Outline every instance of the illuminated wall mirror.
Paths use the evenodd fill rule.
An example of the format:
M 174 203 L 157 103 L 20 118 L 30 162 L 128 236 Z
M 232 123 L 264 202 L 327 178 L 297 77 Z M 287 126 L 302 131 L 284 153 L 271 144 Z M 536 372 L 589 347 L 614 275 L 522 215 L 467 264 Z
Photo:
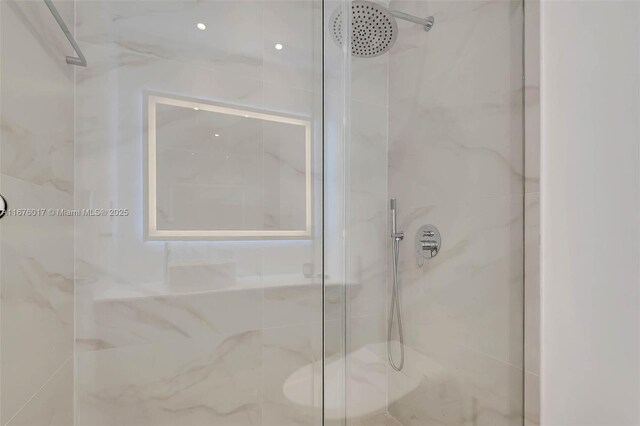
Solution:
M 147 121 L 146 148 L 146 239 L 178 240 L 183 239 L 276 239 L 309 238 L 311 233 L 311 126 L 309 119 L 284 114 L 153 93 L 146 93 Z

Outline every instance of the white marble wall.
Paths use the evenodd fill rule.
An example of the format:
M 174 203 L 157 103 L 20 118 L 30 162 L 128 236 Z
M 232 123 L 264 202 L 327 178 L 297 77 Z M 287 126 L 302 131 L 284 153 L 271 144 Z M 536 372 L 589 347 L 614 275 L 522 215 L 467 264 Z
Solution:
M 1 222 L 1 352 L 1 407 L 0 424 L 5 425 L 69 425 L 73 423 L 73 286 L 73 217 L 11 217 L 7 216 Z M 65 56 L 73 53 L 67 41 L 45 4 L 41 1 L 23 2 L 2 1 L 0 5 L 1 103 L 1 192 L 11 208 L 72 208 L 74 180 L 73 165 L 73 67 L 65 63 Z M 64 20 L 72 26 L 74 21 L 73 1 L 55 1 Z
M 403 373 L 389 372 L 389 413 L 405 425 L 522 425 L 523 351 L 523 235 L 524 217 L 522 89 L 522 3 L 517 1 L 391 1 L 392 8 L 419 16 L 435 16 L 435 27 L 427 34 L 417 25 L 400 22 L 398 40 L 391 52 L 389 71 L 389 196 L 398 198 L 399 224 L 407 236 L 402 244 L 400 265 L 407 358 Z M 416 229 L 427 222 L 438 226 L 443 238 L 443 250 L 422 268 L 417 267 L 412 247 Z
M 303 276 L 303 264 L 310 264 L 320 273 L 320 157 L 319 130 L 322 99 L 319 87 L 321 2 L 313 1 L 166 1 L 88 2 L 78 4 L 78 38 L 90 64 L 76 75 L 76 207 L 129 207 L 132 215 L 120 218 L 76 219 L 76 382 L 78 425 L 320 425 L 321 411 L 318 401 L 322 352 L 322 290 L 320 278 Z M 314 122 L 314 238 L 300 241 L 202 241 L 144 242 L 142 226 L 143 90 L 154 91 L 307 116 Z M 206 32 L 195 29 L 198 21 L 207 24 Z M 276 42 L 285 45 L 280 51 L 274 49 Z M 292 396 L 286 390 L 301 389 Z

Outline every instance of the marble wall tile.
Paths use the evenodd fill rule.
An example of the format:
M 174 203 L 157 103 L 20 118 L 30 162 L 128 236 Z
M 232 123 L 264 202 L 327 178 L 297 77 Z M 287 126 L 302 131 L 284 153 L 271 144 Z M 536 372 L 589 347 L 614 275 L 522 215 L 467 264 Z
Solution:
M 76 328 L 76 339 L 81 348 L 103 349 L 176 340 L 182 338 L 204 337 L 213 335 L 261 329 L 262 320 L 262 290 L 260 286 L 253 289 L 230 288 L 225 290 L 181 293 L 171 292 L 164 296 L 154 296 L 150 295 L 125 297 L 99 297 L 94 299 L 88 320 L 78 324 Z
M 525 195 L 525 302 L 525 357 L 524 364 L 526 370 L 534 374 L 540 375 L 540 203 L 539 194 L 534 193 Z
M 76 302 L 77 318 L 83 318 L 76 325 L 77 350 L 92 350 L 164 341 L 178 337 L 189 338 L 221 333 L 236 332 L 260 328 L 262 323 L 263 290 L 262 285 L 262 253 L 260 247 L 253 247 L 251 243 L 239 245 L 211 242 L 172 242 L 163 244 L 162 258 L 167 264 L 162 266 L 162 278 L 155 282 L 121 281 L 99 269 L 91 269 L 76 287 Z M 181 274 L 173 273 L 173 268 L 180 268 Z M 163 273 L 166 266 L 167 270 L 166 281 Z M 83 272 L 89 267 L 85 263 Z
M 82 353 L 78 355 L 77 364 L 78 377 L 77 384 L 77 425 L 212 425 L 246 425 L 261 424 L 260 396 L 261 336 L 259 330 L 241 333 L 196 339 L 182 339 L 164 343 Z
M 347 389 L 348 395 L 346 407 L 349 418 L 356 422 L 379 413 L 387 412 L 387 390 L 386 331 L 386 318 L 383 312 L 375 316 L 354 318 L 350 321 L 348 333 L 350 339 L 347 358 Z
M 309 241 L 301 241 L 297 242 L 284 242 L 274 245 L 265 245 L 264 250 L 263 280 L 264 296 L 263 325 L 265 328 L 314 323 L 320 322 L 322 317 L 322 283 L 318 276 L 321 272 L 321 264 L 317 258 L 320 254 L 319 248 Z M 312 273 L 310 277 L 305 276 L 304 272 L 305 264 L 310 266 Z
M 428 353 L 418 353 L 409 347 L 407 359 L 412 361 L 402 373 L 389 372 L 390 392 L 389 397 L 390 413 L 405 425 L 423 425 L 427 424 L 444 425 L 514 425 L 522 424 L 522 395 L 523 379 L 522 370 L 496 360 L 465 347 L 449 343 L 445 336 L 432 339 Z
M 389 105 L 408 97 L 419 97 L 421 105 L 445 108 L 493 107 L 510 99 L 512 92 L 521 89 L 521 48 L 516 43 L 522 40 L 522 3 L 517 1 L 456 1 L 396 0 L 390 2 L 392 8 L 419 16 L 436 16 L 436 26 L 427 35 L 419 25 L 399 20 L 399 35 L 390 57 Z
M 347 228 L 348 254 L 347 272 L 350 280 L 360 285 L 349 288 L 350 308 L 352 317 L 377 315 L 385 311 L 386 274 L 387 276 L 386 254 L 388 201 L 387 196 L 387 108 L 354 100 L 351 105 L 352 124 L 351 139 L 348 151 L 348 166 L 349 180 L 347 188 L 348 194 L 347 212 L 348 224 Z
M 40 217 L 12 217 L 4 217 L 2 224 L 2 373 L 2 421 L 6 423 L 73 353 L 73 218 L 48 216 Z M 72 198 L 64 192 L 31 183 L 2 174 L 2 193 L 12 208 L 40 208 L 67 209 L 72 208 Z
M 53 19 L 47 7 L 42 2 L 21 2 L 7 1 L 2 3 L 2 147 L 2 172 L 7 175 L 52 188 L 71 195 L 73 191 L 73 67 L 66 64 L 65 57 L 69 53 L 68 42 Z M 69 22 L 73 22 L 73 2 L 61 1 L 56 3 L 61 13 Z
M 524 5 L 524 55 L 525 89 L 524 99 L 525 103 L 525 188 L 526 193 L 539 192 L 540 188 L 540 62 L 540 0 L 525 0 Z
M 522 245 L 521 196 L 517 196 L 438 206 L 429 206 L 403 212 L 399 217 L 399 225 L 411 239 L 420 225 L 431 222 L 438 227 L 443 236 L 447 236 L 439 255 L 420 269 L 408 244 L 401 245 L 400 279 L 403 287 L 403 308 L 406 316 L 405 331 L 409 344 L 419 350 L 430 345 L 430 333 L 446 333 L 452 341 L 458 342 L 507 363 L 522 366 Z
M 279 285 L 275 284 L 264 287 L 264 308 L 263 323 L 264 327 L 275 327 L 295 324 L 314 323 L 319 321 L 322 315 L 322 286 L 321 282 L 312 279 L 283 277 L 283 283 Z
M 322 94 L 316 91 L 295 88 L 284 83 L 265 81 L 263 85 L 263 89 L 264 97 L 263 101 L 265 109 L 276 112 L 281 112 L 302 117 L 309 120 L 313 123 L 319 123 L 319 117 L 318 112 L 322 106 Z
M 365 418 L 359 419 L 352 422 L 352 426 L 401 426 L 401 423 L 393 417 L 388 413 L 380 413 L 375 415 L 369 416 Z
M 74 424 L 74 363 L 71 357 L 63 365 L 49 380 L 7 424 L 9 426 L 41 426 L 45 425 L 54 426 L 69 426 Z
M 262 393 L 262 425 L 274 426 L 294 424 L 299 425 L 322 425 L 322 415 L 320 408 L 322 386 L 322 347 L 320 337 L 322 332 L 321 323 L 273 328 L 263 330 L 262 365 L 263 370 Z
M 320 11 L 316 10 L 314 3 L 319 3 L 311 0 L 267 1 L 262 2 L 264 18 L 263 24 L 264 28 L 263 32 L 264 46 L 263 54 L 264 64 L 263 80 L 308 90 L 313 90 L 316 75 L 315 58 L 320 54 L 313 49 L 322 49 L 317 43 L 319 22 L 321 18 Z M 275 48 L 276 43 L 283 46 L 280 51 Z
M 448 203 L 453 201 L 502 196 L 512 192 L 521 193 L 516 184 L 522 180 L 517 168 L 521 161 L 520 145 L 516 146 L 512 143 L 511 109 L 507 104 L 492 111 L 479 111 L 470 115 L 454 112 L 445 108 L 439 109 L 423 108 L 410 99 L 395 104 L 390 110 L 390 159 L 389 178 L 403 183 L 398 189 L 397 197 L 412 205 L 422 203 L 426 200 L 435 204 Z
M 513 425 L 522 423 L 523 349 L 523 215 L 522 30 L 522 3 L 489 1 L 468 2 L 391 1 L 392 8 L 420 16 L 435 16 L 436 26 L 427 34 L 417 25 L 401 22 L 398 40 L 390 55 L 389 72 L 389 196 L 398 199 L 399 225 L 408 237 L 401 245 L 400 276 L 403 293 L 404 324 L 407 356 L 403 373 L 389 370 L 389 412 L 404 425 Z M 443 237 L 443 247 L 439 255 L 419 269 L 412 251 L 413 238 L 418 227 L 428 222 L 437 226 Z
M 277 123 L 263 123 L 263 169 L 264 227 L 272 229 L 305 229 L 306 223 L 307 203 L 306 205 L 307 187 L 306 183 L 307 175 L 305 140 L 305 129 L 300 126 L 294 126 Z
M 540 425 L 540 376 L 529 372 L 525 370 L 524 382 L 525 380 L 524 395 L 525 396 L 524 403 L 524 426 L 536 426 Z
M 521 139 L 521 85 L 519 68 L 514 62 L 513 46 L 516 28 L 521 28 L 521 12 L 510 2 L 424 2 L 401 2 L 396 5 L 419 15 L 435 14 L 439 24 L 428 34 L 418 27 L 402 24 L 397 43 L 391 54 L 389 101 L 390 181 L 397 179 L 405 184 L 400 198 L 423 204 L 425 199 L 434 204 L 460 199 L 491 197 L 522 192 L 522 143 L 512 143 Z M 403 173 L 410 174 L 405 180 Z
M 263 1 L 221 1 L 203 2 L 181 1 L 139 1 L 97 2 L 78 2 L 77 21 L 77 37 L 81 41 L 98 45 L 114 47 L 125 52 L 201 66 L 232 74 L 258 79 L 262 77 L 263 51 L 262 33 L 263 29 Z M 203 31 L 197 29 L 196 23 L 204 23 L 207 28 Z
M 366 58 L 352 57 L 351 62 L 351 79 L 350 96 L 352 100 L 378 106 L 387 107 L 388 95 L 388 80 L 389 54 L 388 53 L 376 57 Z M 352 105 L 352 109 L 356 109 L 355 105 Z

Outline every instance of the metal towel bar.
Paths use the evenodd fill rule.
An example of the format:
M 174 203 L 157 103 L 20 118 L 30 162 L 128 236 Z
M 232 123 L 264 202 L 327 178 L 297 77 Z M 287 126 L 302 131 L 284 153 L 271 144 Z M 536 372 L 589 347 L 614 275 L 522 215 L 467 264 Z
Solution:
M 68 28 L 58 11 L 52 2 L 52 0 L 43 0 L 49 9 L 68 40 L 74 49 L 78 57 L 66 56 L 66 62 L 71 65 L 82 66 L 87 67 L 87 62 L 85 57 Z

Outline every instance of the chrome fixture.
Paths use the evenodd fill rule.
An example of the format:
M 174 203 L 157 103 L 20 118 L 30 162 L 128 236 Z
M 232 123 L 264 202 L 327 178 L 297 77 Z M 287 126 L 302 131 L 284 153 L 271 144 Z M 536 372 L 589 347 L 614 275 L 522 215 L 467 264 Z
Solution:
M 430 259 L 436 256 L 439 252 L 441 248 L 441 236 L 437 228 L 432 225 L 428 224 L 420 227 L 416 233 L 415 240 L 415 247 L 418 266 L 423 267 L 425 259 Z
M 390 199 L 391 225 L 391 235 L 393 247 L 393 283 L 391 305 L 388 318 L 387 351 L 389 363 L 395 371 L 401 371 L 404 364 L 404 338 L 402 324 L 400 293 L 398 278 L 399 246 L 400 242 L 404 237 L 403 231 L 397 232 L 396 199 Z M 393 357 L 391 346 L 391 342 L 394 318 L 397 314 L 399 340 L 400 346 L 400 360 L 399 364 L 395 364 Z
M 67 26 L 54 5 L 51 0 L 43 0 L 51 12 L 53 16 L 78 56 L 79 57 L 67 56 L 66 61 L 68 64 L 86 67 L 87 66 L 87 62 L 85 57 Z
M 383 54 L 389 50 L 396 41 L 398 31 L 396 18 L 422 25 L 425 31 L 429 31 L 434 26 L 434 20 L 433 16 L 422 18 L 386 8 L 385 6 L 372 1 L 364 0 L 354 0 L 351 4 L 352 10 L 351 15 L 351 30 L 352 36 L 351 45 L 352 55 L 358 57 L 373 57 Z M 343 43 L 342 12 L 341 8 L 337 8 L 333 13 L 329 22 L 332 38 L 340 47 Z

